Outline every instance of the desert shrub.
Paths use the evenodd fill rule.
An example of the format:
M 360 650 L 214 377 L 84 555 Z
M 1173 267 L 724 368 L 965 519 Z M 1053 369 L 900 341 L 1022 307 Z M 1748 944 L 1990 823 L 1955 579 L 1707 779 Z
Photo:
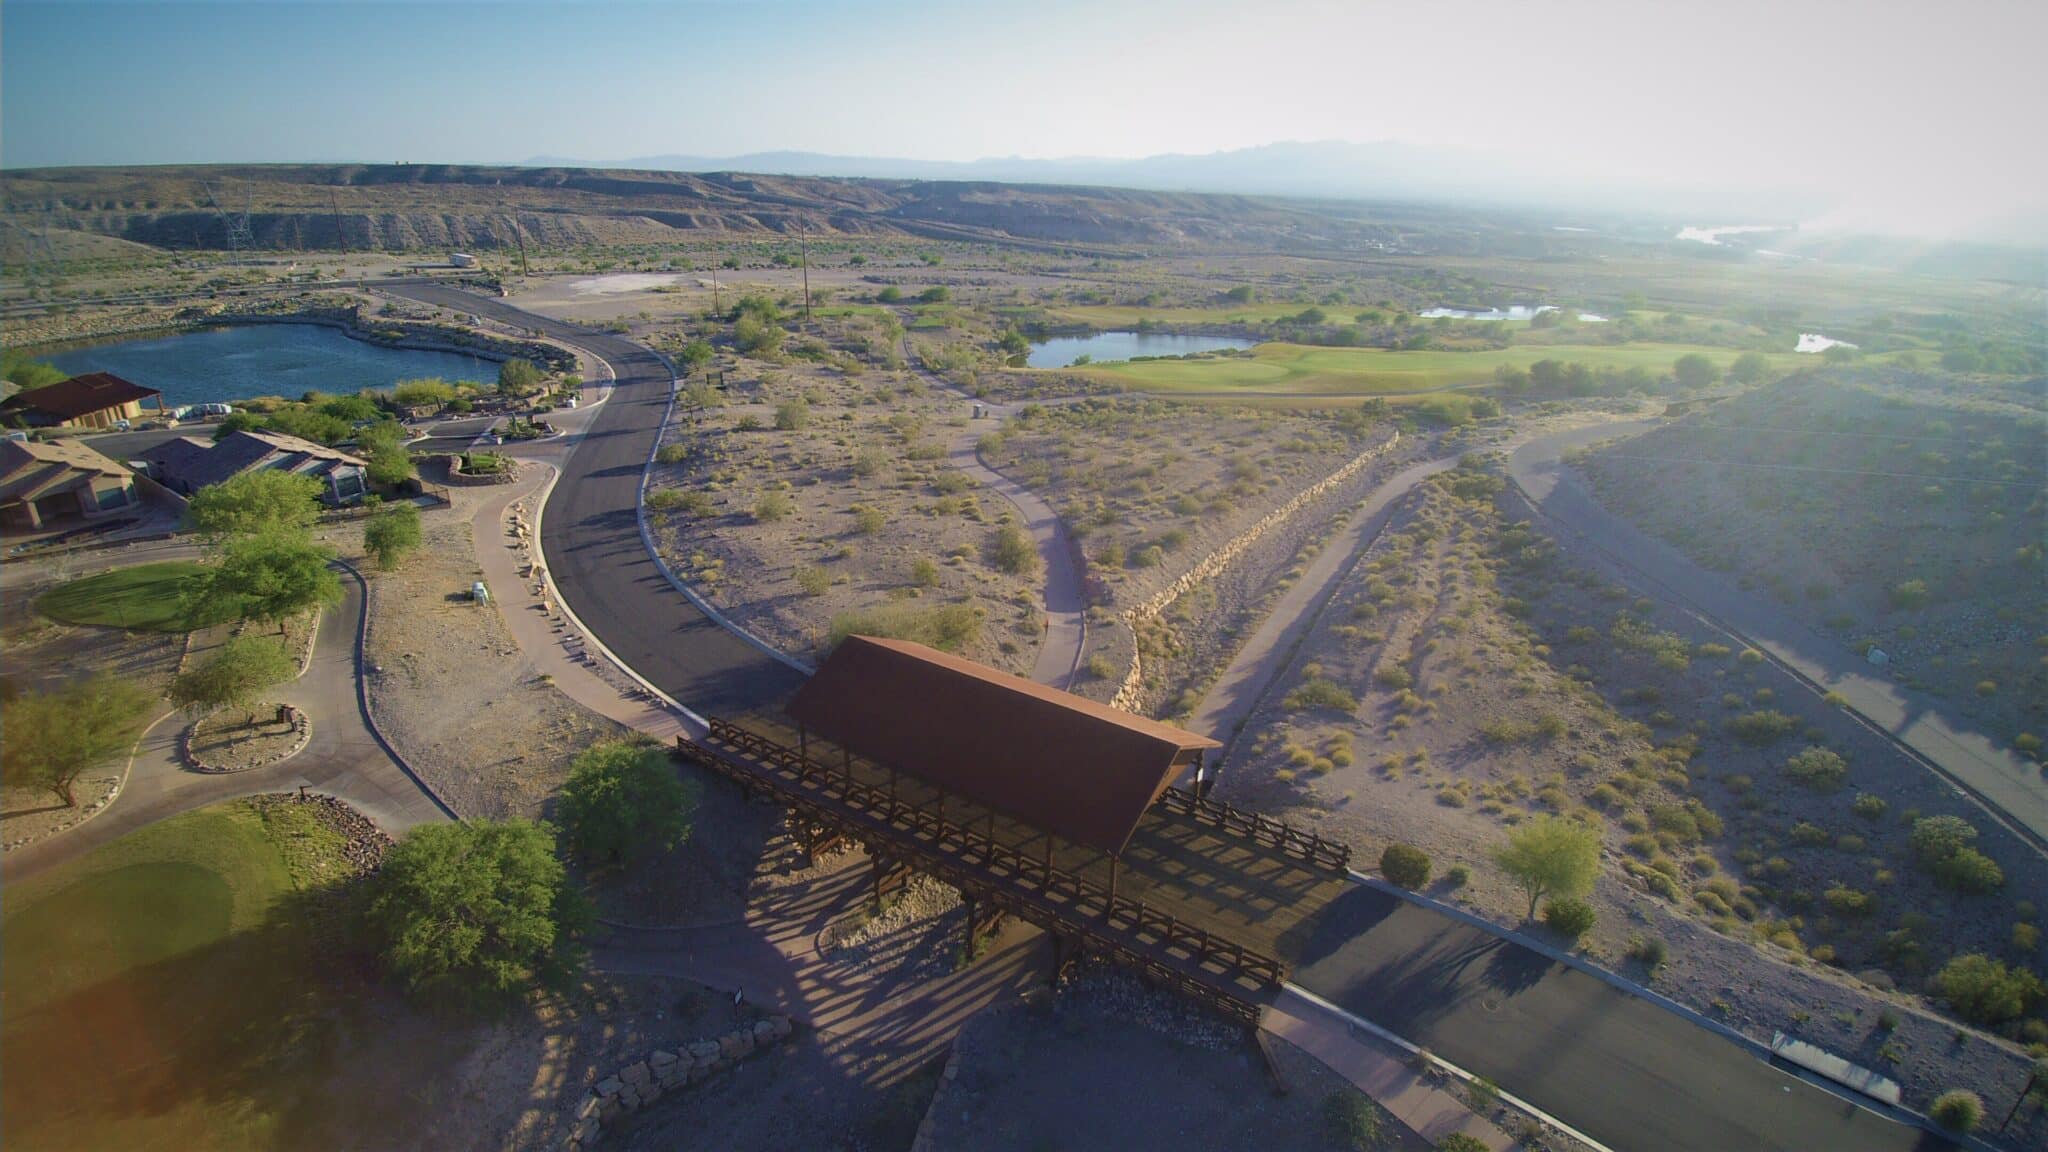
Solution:
M 816 597 L 825 594 L 831 587 L 832 579 L 830 573 L 822 567 L 814 566 L 806 566 L 796 570 L 795 580 L 800 589 L 807 595 Z
M 741 432 L 749 432 L 758 431 L 764 426 L 758 417 L 750 413 L 741 416 L 735 423 L 735 430 Z
M 1382 874 L 1391 882 L 1410 889 L 1419 889 L 1428 883 L 1432 867 L 1430 857 L 1421 849 L 1408 844 L 1396 843 L 1390 845 L 1383 851 L 1380 864 Z
M 914 585 L 921 588 L 935 587 L 939 581 L 939 571 L 935 562 L 928 558 L 920 557 L 911 565 L 911 578 Z
M 1887 802 L 1881 797 L 1874 794 L 1865 793 L 1858 796 L 1851 806 L 1851 811 L 1856 815 L 1867 820 L 1876 820 L 1882 818 L 1888 807 Z
M 1876 898 L 1870 894 L 1839 884 L 1828 889 L 1823 895 L 1823 899 L 1830 909 L 1843 916 L 1863 916 L 1875 908 Z
M 1396 665 L 1382 666 L 1375 674 L 1374 681 L 1380 687 L 1391 691 L 1407 689 L 1412 686 L 1412 678 L 1406 670 Z
M 1118 671 L 1117 665 L 1104 653 L 1098 652 L 1090 655 L 1084 667 L 1092 678 L 1100 680 L 1108 680 L 1114 678 Z
M 881 508 L 865 505 L 856 505 L 849 508 L 855 517 L 856 529 L 861 535 L 876 535 L 886 528 L 888 520 L 887 514 Z
M 1565 897 L 1551 900 L 1545 905 L 1543 912 L 1544 920 L 1548 926 L 1570 939 L 1576 940 L 1592 928 L 1596 920 L 1595 910 L 1586 901 L 1574 898 Z
M 1444 881 L 1447 887 L 1454 889 L 1461 888 L 1469 882 L 1470 874 L 1469 869 L 1462 865 L 1455 865 L 1446 871 L 1444 875 Z
M 1945 1129 L 1958 1133 L 1968 1133 L 1974 1130 L 1981 1121 L 1983 1113 L 1983 1103 L 1975 1093 L 1959 1088 L 1942 1093 L 1930 1107 L 1929 1116 Z
M 794 503 L 787 494 L 779 491 L 770 491 L 762 495 L 757 501 L 753 511 L 754 518 L 761 522 L 773 522 L 785 519 L 794 511 Z
M 890 604 L 866 610 L 842 613 L 832 617 L 827 646 L 835 646 L 848 635 L 864 635 L 913 641 L 946 651 L 958 651 L 978 636 L 982 626 L 982 617 L 971 605 L 959 604 L 922 608 L 908 604 Z
M 1163 549 L 1156 545 L 1152 545 L 1139 550 L 1130 557 L 1130 563 L 1137 568 L 1150 568 L 1157 567 L 1164 563 L 1165 553 Z
M 690 452 L 689 446 L 681 443 L 663 445 L 659 450 L 657 456 L 658 461 L 665 465 L 678 465 L 687 462 Z
M 1029 536 L 1014 524 L 1004 524 L 997 531 L 993 553 L 993 561 L 998 568 L 1008 574 L 1024 576 L 1035 571 L 1040 557 Z
M 1355 1091 L 1332 1092 L 1325 1098 L 1322 1111 L 1325 1123 L 1331 1134 L 1342 1146 L 1362 1152 L 1368 1152 L 1381 1146 L 1383 1138 L 1383 1127 L 1378 1107 L 1370 1099 Z
M 808 403 L 800 399 L 794 399 L 777 405 L 774 416 L 774 425 L 777 430 L 786 431 L 800 430 L 808 424 L 810 412 Z
M 1632 936 L 1628 942 L 1627 955 L 1641 963 L 1653 972 L 1665 963 L 1667 947 L 1664 941 L 1659 937 Z
M 1772 744 L 1798 730 L 1798 721 L 1792 716 L 1773 710 L 1757 710 L 1730 719 L 1726 725 L 1729 732 L 1742 742 L 1757 746 Z
M 1786 761 L 1786 772 L 1795 781 L 1812 790 L 1826 792 L 1837 790 L 1846 778 L 1847 765 L 1843 757 L 1829 749 L 1817 746 L 1809 746 Z
M 1976 1024 L 1994 1026 L 2023 1015 L 2042 999 L 2043 984 L 2033 972 L 2023 967 L 2008 967 L 2002 962 L 1978 953 L 1969 953 L 1952 958 L 1934 977 L 1934 988 L 1962 1018 Z
M 1940 882 L 1959 891 L 1972 894 L 1982 894 L 1997 890 L 2004 884 L 2003 871 L 1997 863 L 1973 847 L 1963 847 L 1934 867 L 1933 872 Z
M 1347 712 L 1353 712 L 1357 706 L 1356 698 L 1339 684 L 1318 676 L 1312 676 L 1283 698 L 1283 706 L 1293 711 L 1326 708 Z
M 1890 593 L 1890 600 L 1893 607 L 1904 610 L 1917 609 L 1926 605 L 1930 598 L 1929 585 L 1923 580 L 1914 579 L 1906 581 L 1894 586 Z
M 1970 894 L 1993 891 L 2004 884 L 2003 872 L 1996 863 L 1972 846 L 1979 832 L 1967 821 L 1951 814 L 1915 819 L 1909 838 L 1909 845 L 1918 864 L 1945 885 Z
M 2040 930 L 2035 924 L 2020 922 L 2012 924 L 2009 940 L 2009 944 L 2013 952 L 2021 956 L 2030 955 L 2038 949 L 2040 940 Z
M 1463 1132 L 1452 1132 L 1441 1138 L 1435 1146 L 1436 1152 L 1488 1152 L 1487 1145 L 1477 1138 Z

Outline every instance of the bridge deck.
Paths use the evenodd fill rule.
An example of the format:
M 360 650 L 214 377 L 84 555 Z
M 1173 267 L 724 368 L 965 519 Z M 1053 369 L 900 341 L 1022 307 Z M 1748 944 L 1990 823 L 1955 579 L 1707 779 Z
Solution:
M 1342 892 L 1347 882 L 1341 868 L 1320 867 L 1162 802 L 1147 810 L 1115 870 L 1117 894 L 1165 912 L 1177 920 L 1277 959 L 1291 962 L 1313 916 Z M 944 797 L 945 816 L 992 837 L 994 841 L 1027 857 L 1042 860 L 1050 843 L 1052 867 L 1107 890 L 1111 885 L 1112 862 L 1107 854 L 1048 836 L 1044 831 L 953 795 Z M 804 742 L 810 760 L 838 770 L 850 762 L 854 780 L 885 789 L 890 786 L 890 770 L 813 736 Z M 736 725 L 793 750 L 800 746 L 798 731 L 781 721 L 753 715 Z M 898 797 L 907 803 L 938 806 L 941 790 L 900 772 L 894 777 Z

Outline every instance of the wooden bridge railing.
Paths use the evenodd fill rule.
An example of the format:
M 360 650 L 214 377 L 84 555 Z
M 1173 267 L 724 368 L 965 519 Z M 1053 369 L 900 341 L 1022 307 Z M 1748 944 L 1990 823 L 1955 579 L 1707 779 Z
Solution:
M 709 739 L 772 771 L 750 771 L 711 748 L 679 736 L 677 751 L 692 761 L 736 780 L 744 787 L 766 789 L 784 803 L 801 806 L 809 816 L 863 840 L 882 834 L 892 854 L 907 851 L 917 856 L 913 866 L 1035 922 L 1093 941 L 1096 947 L 1185 991 L 1203 975 L 1222 986 L 1204 986 L 1203 1000 L 1227 997 L 1229 1013 L 1244 1020 L 1257 1017 L 1251 994 L 1277 988 L 1286 975 L 1279 960 L 1186 923 L 1161 910 L 1111 891 L 1086 877 L 1051 865 L 1045 857 L 1021 851 L 926 807 L 891 795 L 888 789 L 853 778 L 850 773 L 811 761 L 776 740 L 712 719 Z M 846 825 L 849 820 L 866 821 L 868 836 Z M 1174 968 L 1173 959 L 1194 970 Z
M 1158 801 L 1162 807 L 1291 856 L 1314 866 L 1343 875 L 1347 874 L 1351 853 L 1350 845 L 1327 840 L 1269 817 L 1236 809 L 1220 802 L 1199 798 L 1193 792 L 1170 786 Z

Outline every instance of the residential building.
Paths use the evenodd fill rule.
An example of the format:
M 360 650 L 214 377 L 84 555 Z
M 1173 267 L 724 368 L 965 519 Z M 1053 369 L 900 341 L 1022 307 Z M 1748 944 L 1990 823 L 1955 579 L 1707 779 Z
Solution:
M 0 443 L 0 527 L 11 532 L 36 532 L 62 523 L 96 518 L 130 508 L 137 503 L 133 477 L 122 465 L 79 443 L 62 441 L 36 442 L 8 440 Z
M 194 437 L 175 438 L 147 450 L 132 464 L 172 491 L 188 497 L 206 487 L 248 472 L 273 468 L 316 477 L 324 483 L 324 501 L 340 506 L 358 501 L 367 491 L 367 461 L 344 451 L 285 434 L 237 430 L 213 442 Z
M 107 373 L 91 373 L 16 394 L 0 402 L 0 424 L 17 427 L 66 427 L 86 429 L 110 429 L 143 416 L 142 401 L 154 398 L 156 415 L 165 415 L 160 392 Z

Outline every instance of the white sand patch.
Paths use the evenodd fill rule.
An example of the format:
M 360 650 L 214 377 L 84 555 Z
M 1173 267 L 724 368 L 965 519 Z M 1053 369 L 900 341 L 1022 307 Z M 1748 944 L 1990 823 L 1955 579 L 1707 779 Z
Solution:
M 640 274 L 615 274 L 588 278 L 572 282 L 569 286 L 574 295 L 616 295 L 651 290 L 676 284 L 683 280 L 683 275 L 674 273 L 644 273 Z

